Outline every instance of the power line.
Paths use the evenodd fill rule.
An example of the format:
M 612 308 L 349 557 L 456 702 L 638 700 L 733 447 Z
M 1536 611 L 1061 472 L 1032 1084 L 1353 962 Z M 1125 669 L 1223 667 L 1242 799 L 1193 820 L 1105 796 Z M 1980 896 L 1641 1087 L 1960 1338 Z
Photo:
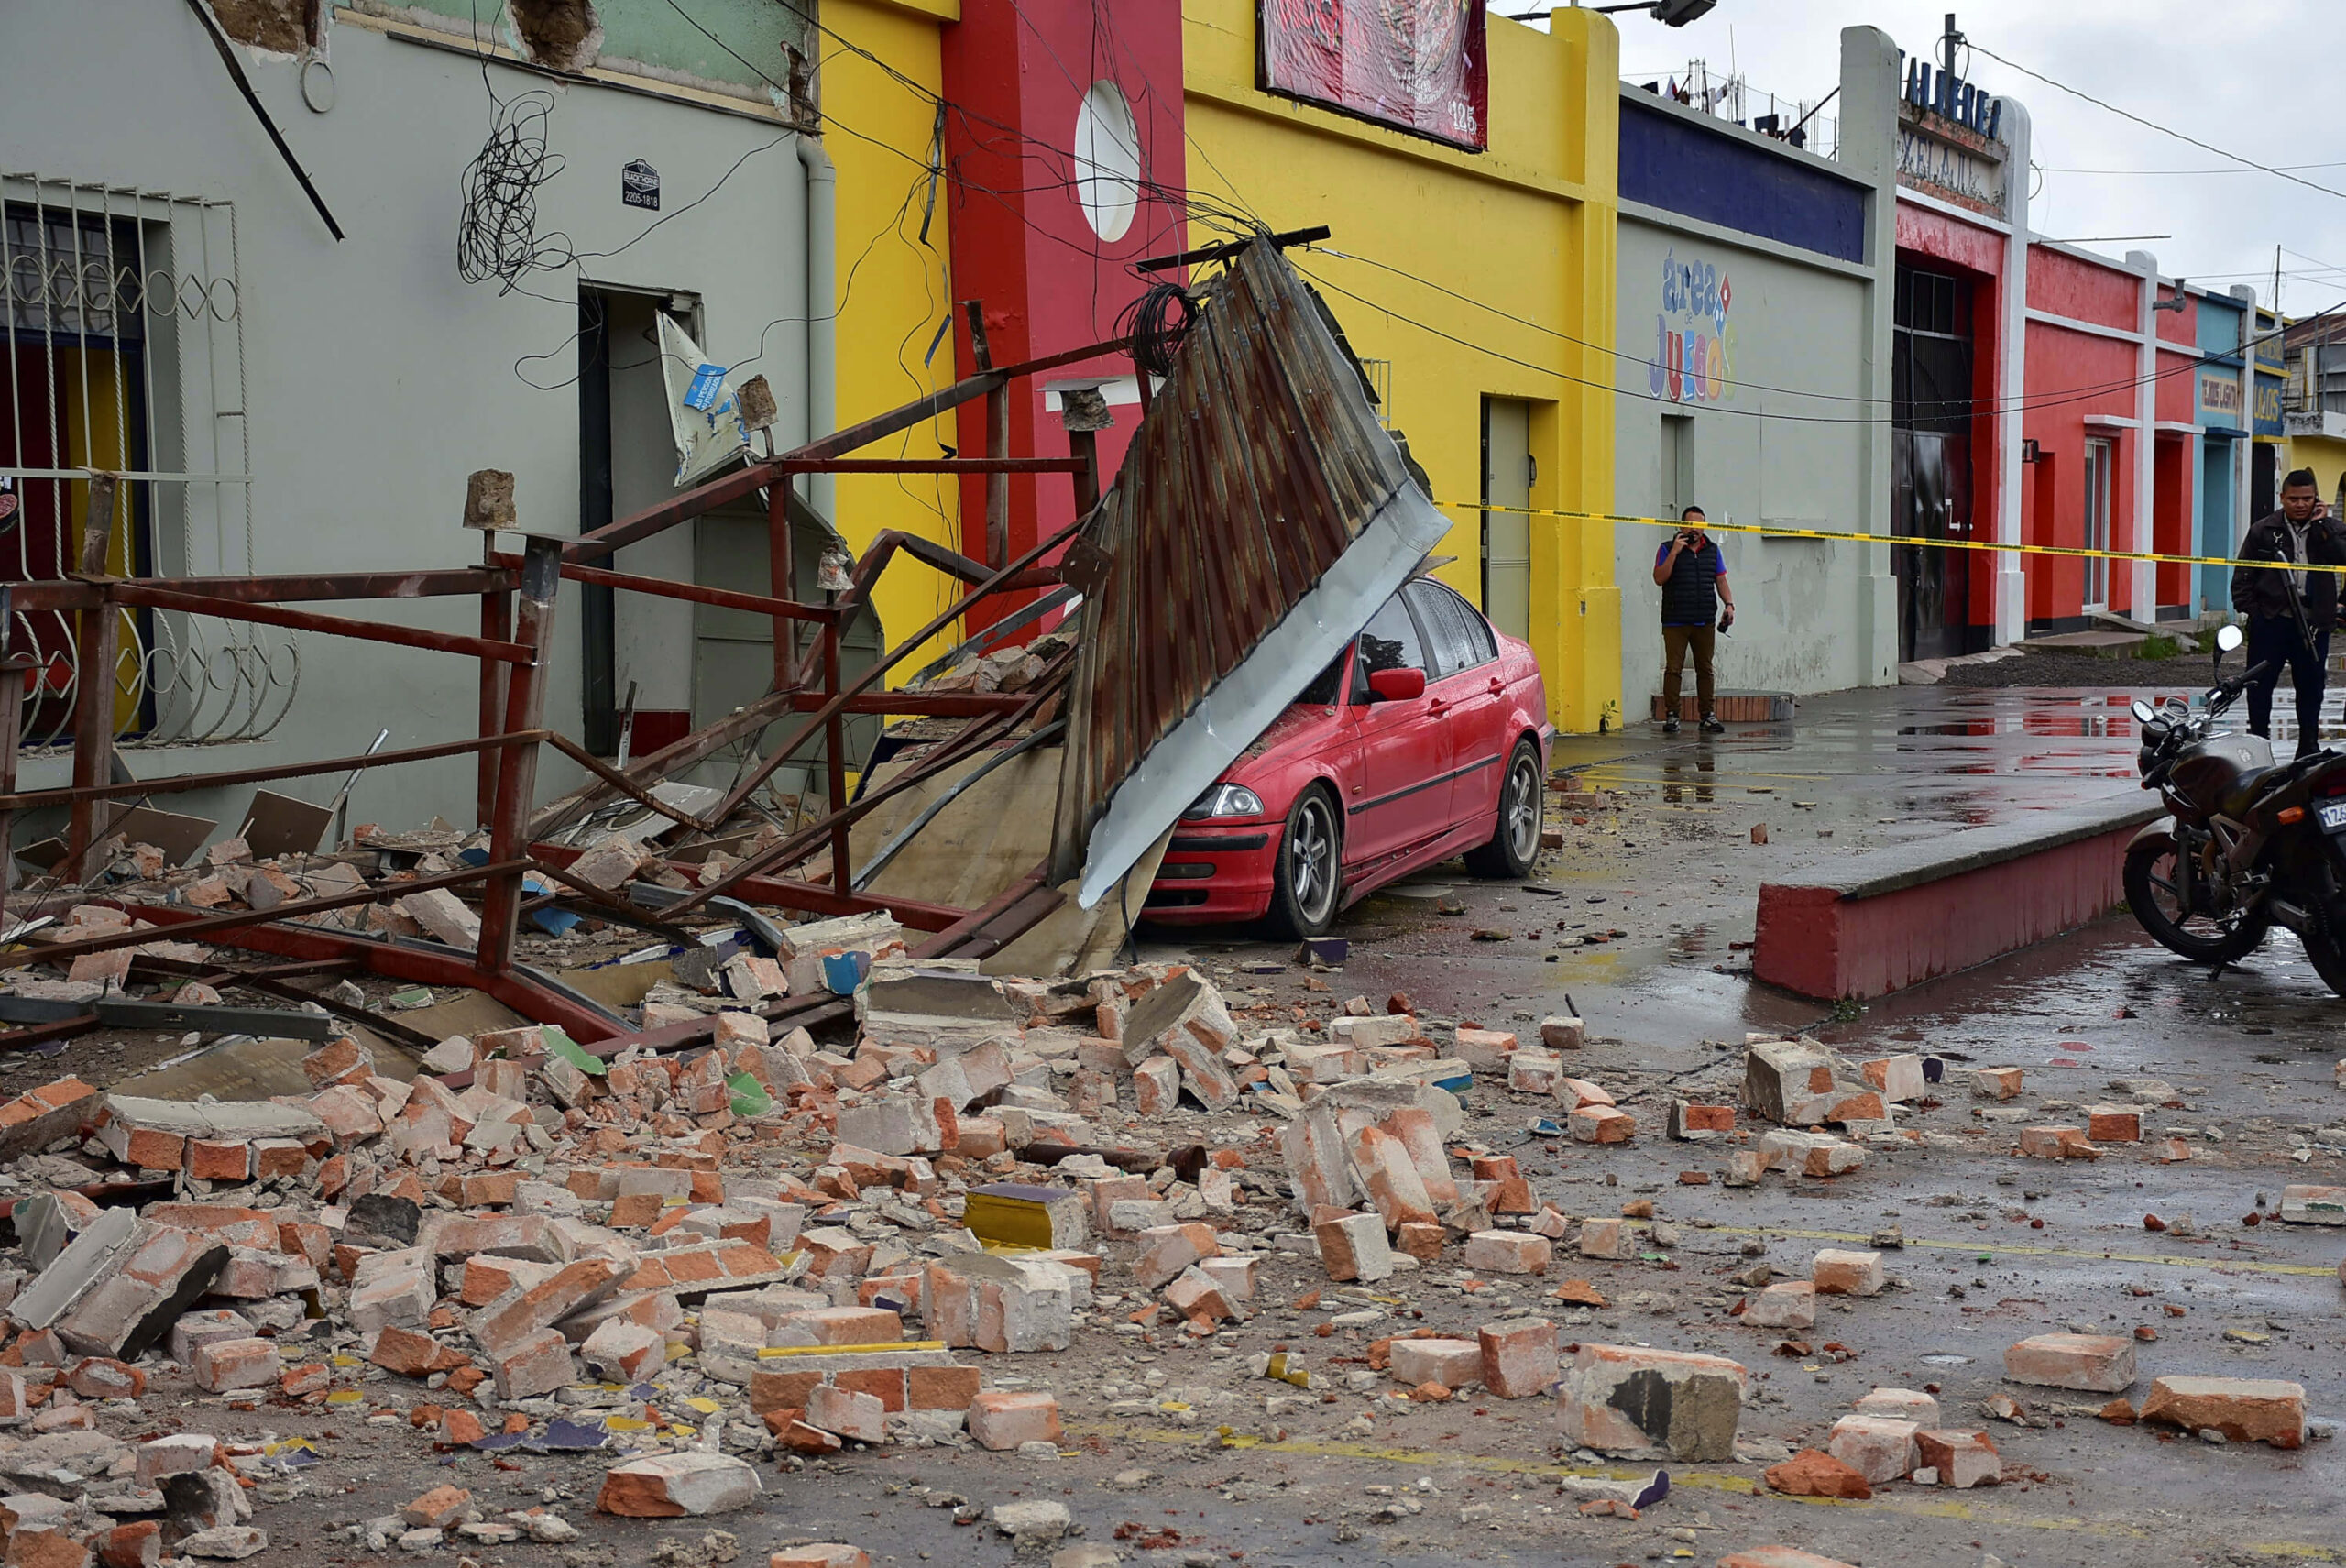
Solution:
M 2173 169 L 2082 168 L 2036 165 L 2039 172 L 2104 176 L 2151 176 L 2234 175 L 2248 172 L 2286 172 L 2339 168 L 2346 168 L 2346 162 L 2320 162 L 2294 165 L 2279 165 L 2267 171 L 2262 165 L 2252 168 L 2227 167 Z
M 1297 270 L 1321 286 L 1408 325 L 1485 356 L 1554 378 L 1642 402 L 1665 402 L 1671 400 L 1572 374 L 1557 367 L 1530 362 L 1441 329 L 1328 280 L 1297 264 Z M 2106 388 L 2081 390 L 1972 410 L 1974 416 L 2006 411 L 2027 412 L 2091 400 L 2112 391 L 2155 382 L 2176 376 L 2195 373 L 2201 366 L 2198 359 L 2188 359 L 2152 375 Z M 1782 422 L 1842 425 L 1881 425 L 1896 423 L 1894 416 L 1843 416 L 1790 413 L 1715 403 L 1705 405 L 1716 412 Z M 2346 313 L 2346 300 L 2293 325 Z M 1964 408 L 1965 400 L 1926 400 L 1927 407 Z M 2243 343 L 2242 352 L 2282 334 L 2277 331 Z
M 2346 192 L 2306 179 L 2284 168 L 2271 165 L 2234 153 L 2158 122 L 2141 116 L 2064 82 L 2011 60 L 1980 45 L 1967 39 L 1973 50 L 2029 77 L 2132 122 L 2240 164 L 2344 200 Z
M 1398 267 L 1319 245 L 1299 247 L 1370 266 L 1418 283 L 1509 322 L 1639 367 L 1650 367 L 1655 362 L 1648 356 L 1595 343 L 1510 313 Z M 1722 378 L 1723 385 L 1826 401 L 1880 405 L 1895 403 L 1895 399 L 1823 392 Z M 2121 391 L 2196 367 L 2196 361 L 2145 377 L 2062 389 L 2045 394 L 2045 399 L 2094 396 Z M 1988 413 L 2050 404 L 2019 401 L 2008 404 L 2001 398 L 1930 400 L 1932 406 L 1944 411 L 1961 409 Z M 2283 335 L 2278 329 L 2243 343 L 2241 352 L 2246 352 L 2259 343 Z M 1350 296 L 1375 309 L 1386 309 L 1355 294 Z M 1387 311 L 1413 325 L 1426 325 Z

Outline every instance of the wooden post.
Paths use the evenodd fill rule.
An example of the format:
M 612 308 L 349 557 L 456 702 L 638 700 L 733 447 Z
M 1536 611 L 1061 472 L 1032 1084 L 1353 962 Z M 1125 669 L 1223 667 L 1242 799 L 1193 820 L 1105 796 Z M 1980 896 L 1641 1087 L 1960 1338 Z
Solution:
M 848 806 L 845 772 L 843 717 L 834 712 L 826 724 L 827 783 L 829 812 L 836 817 Z M 850 860 L 850 825 L 842 819 L 834 821 L 830 833 L 832 855 L 831 886 L 836 893 L 848 893 L 851 877 Z M 826 698 L 836 698 L 841 689 L 840 633 L 837 617 L 823 623 L 823 649 Z
M 500 733 L 503 709 L 502 673 L 497 663 L 485 658 L 479 661 L 478 735 L 485 740 Z M 477 825 L 481 831 L 490 829 L 497 803 L 499 763 L 504 749 L 484 747 L 477 758 Z M 496 590 L 481 595 L 480 630 L 484 640 L 505 641 L 512 640 L 513 597 L 509 591 Z M 495 566 L 499 545 L 494 532 L 487 532 L 482 538 L 485 565 Z
M 1008 558 L 1007 525 L 1008 521 L 1009 477 L 1006 473 L 989 474 L 986 480 L 986 560 L 989 566 L 999 568 Z M 987 455 L 997 459 L 1009 456 L 1009 395 L 1007 383 L 992 388 L 986 394 Z M 964 302 L 975 368 L 981 373 L 993 367 L 983 320 L 981 301 Z
M 552 645 L 563 539 L 532 534 L 527 539 L 513 639 L 535 651 L 531 663 L 510 664 L 502 716 L 510 729 L 535 729 L 542 723 L 547 686 L 547 657 Z M 491 863 L 507 864 L 519 861 L 526 850 L 526 824 L 532 806 L 540 746 L 515 746 L 498 772 L 490 850 Z M 517 870 L 498 874 L 488 881 L 476 969 L 487 975 L 503 975 L 510 970 L 522 891 L 522 872 Z
M 75 785 L 95 787 L 110 782 L 120 611 L 104 588 L 117 485 L 113 474 L 93 474 L 89 481 L 89 496 L 79 554 L 79 576 L 100 580 L 97 602 L 77 613 L 75 632 L 77 666 L 73 771 Z M 80 798 L 71 806 L 65 866 L 70 880 L 78 881 L 86 873 L 85 859 L 94 841 L 97 802 Z
M 769 573 L 769 595 L 777 600 L 795 601 L 794 543 L 787 506 L 792 478 L 778 475 L 768 487 Z M 793 685 L 795 657 L 795 620 L 777 613 L 773 619 L 773 689 L 787 690 Z

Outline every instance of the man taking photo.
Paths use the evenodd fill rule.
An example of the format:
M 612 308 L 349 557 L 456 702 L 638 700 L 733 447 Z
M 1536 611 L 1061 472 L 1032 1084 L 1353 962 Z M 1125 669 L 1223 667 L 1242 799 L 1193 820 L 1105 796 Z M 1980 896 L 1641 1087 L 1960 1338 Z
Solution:
M 1658 552 L 1652 580 L 1663 589 L 1661 613 L 1665 663 L 1663 677 L 1664 734 L 1679 731 L 1683 665 L 1690 650 L 1695 665 L 1701 730 L 1710 734 L 1724 732 L 1725 727 L 1716 718 L 1714 669 L 1716 632 L 1731 627 L 1736 610 L 1722 553 L 1702 526 L 1707 519 L 1700 506 L 1688 506 L 1682 513 L 1682 529 Z M 1722 598 L 1726 607 L 1723 618 L 1718 608 Z
M 2280 511 L 2252 525 L 2240 550 L 2241 559 L 2294 563 L 2298 567 L 2236 567 L 2232 576 L 2232 606 L 2246 617 L 2246 657 L 2251 667 L 2265 663 L 2271 667 L 2248 687 L 2249 731 L 2270 740 L 2273 696 L 2282 667 L 2290 669 L 2298 721 L 2297 756 L 2303 758 L 2319 751 L 2319 730 L 2330 640 L 2339 606 L 2339 576 L 2336 573 L 2302 570 L 2307 564 L 2346 566 L 2346 531 L 2326 513 L 2312 471 L 2299 468 L 2286 475 L 2280 494 Z

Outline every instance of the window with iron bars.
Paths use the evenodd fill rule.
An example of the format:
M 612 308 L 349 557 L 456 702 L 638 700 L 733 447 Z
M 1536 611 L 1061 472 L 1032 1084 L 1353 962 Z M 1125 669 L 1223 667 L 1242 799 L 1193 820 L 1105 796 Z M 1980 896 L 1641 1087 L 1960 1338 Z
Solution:
M 0 324 L 6 328 L 6 366 L 0 373 L 0 582 L 57 580 L 79 567 L 94 472 L 118 476 L 104 570 L 132 577 L 253 571 L 251 493 L 235 212 L 230 204 L 25 174 L 0 174 Z M 31 655 L 20 740 L 29 749 L 69 747 L 78 705 L 94 693 L 113 703 L 116 735 L 124 744 L 155 746 L 258 739 L 275 727 L 290 705 L 299 672 L 297 650 L 283 631 L 172 612 L 122 611 L 121 651 L 113 672 L 80 671 L 70 615 L 10 608 L 0 618 L 5 652 Z

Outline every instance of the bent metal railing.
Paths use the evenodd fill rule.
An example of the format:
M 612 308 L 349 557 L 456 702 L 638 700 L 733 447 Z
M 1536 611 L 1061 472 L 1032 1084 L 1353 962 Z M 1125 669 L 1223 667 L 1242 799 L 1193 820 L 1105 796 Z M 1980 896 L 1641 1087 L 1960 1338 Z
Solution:
M 849 850 L 851 827 L 882 804 L 1047 718 L 1062 696 L 1072 659 L 1065 655 L 1022 694 L 879 690 L 882 679 L 989 598 L 1061 587 L 1058 570 L 1042 564 L 1082 526 L 1080 519 L 1014 559 L 992 528 L 986 563 L 908 534 L 883 532 L 858 563 L 849 587 L 818 603 L 793 600 L 789 494 L 794 475 L 823 472 L 1068 473 L 1084 514 L 1101 493 L 1096 452 L 1080 440 L 1067 457 L 1011 457 L 998 436 L 985 458 L 858 460 L 844 455 L 976 399 L 1003 400 L 1013 381 L 1058 366 L 1127 351 L 1118 341 L 980 373 L 889 413 L 737 471 L 576 539 L 524 534 L 521 553 L 500 552 L 489 533 L 481 566 L 409 572 L 129 579 L 104 572 L 114 481 L 93 477 L 79 570 L 62 580 L 0 582 L 0 845 L 16 812 L 66 806 L 70 821 L 55 880 L 70 887 L 89 874 L 106 803 L 474 754 L 478 824 L 490 839 L 484 865 L 251 911 L 209 914 L 182 905 L 137 905 L 138 915 L 167 933 L 309 959 L 349 959 L 385 976 L 482 989 L 536 1021 L 557 1024 L 606 1055 L 630 1044 L 674 1050 L 709 1037 L 713 1017 L 638 1032 L 584 997 L 514 962 L 519 919 L 532 908 L 525 873 L 564 884 L 574 898 L 610 905 L 612 896 L 567 874 L 575 851 L 540 841 L 603 802 L 624 796 L 706 835 L 715 833 L 775 770 L 818 735 L 826 739 L 825 813 L 660 911 L 668 919 L 720 896 L 828 916 L 882 911 L 926 937 L 919 954 L 983 956 L 1031 928 L 1061 902 L 1036 868 L 977 910 L 857 891 Z M 72 704 L 72 784 L 42 791 L 16 789 L 24 707 L 44 657 L 6 635 L 23 617 L 56 615 L 70 624 L 78 670 L 122 668 L 124 630 L 140 614 L 362 640 L 475 658 L 480 670 L 477 735 L 364 755 L 113 784 L 113 704 Z M 545 725 L 547 663 L 561 579 L 766 615 L 774 623 L 774 686 L 767 696 L 622 770 Z M 762 490 L 766 498 L 773 592 L 762 595 L 642 576 L 597 565 L 619 548 Z M 962 585 L 959 598 L 851 679 L 842 678 L 839 634 L 896 554 L 908 554 Z M 466 885 L 482 889 L 479 940 L 468 959 L 436 945 L 397 941 L 310 923 L 308 917 L 397 895 Z M 959 717 L 962 729 L 887 781 L 850 796 L 840 731 L 849 714 Z M 696 817 L 653 795 L 654 784 L 792 717 L 797 721 L 718 806 Z M 470 596 L 481 603 L 477 636 L 290 607 L 392 598 Z M 155 941 L 152 928 L 0 952 L 0 970 Z M 591 775 L 580 789 L 533 811 L 538 758 L 548 744 Z M 767 1016 L 808 1023 L 847 1004 L 820 995 L 765 1003 Z M 0 1036 L 0 1046 L 34 1043 L 20 1030 Z

